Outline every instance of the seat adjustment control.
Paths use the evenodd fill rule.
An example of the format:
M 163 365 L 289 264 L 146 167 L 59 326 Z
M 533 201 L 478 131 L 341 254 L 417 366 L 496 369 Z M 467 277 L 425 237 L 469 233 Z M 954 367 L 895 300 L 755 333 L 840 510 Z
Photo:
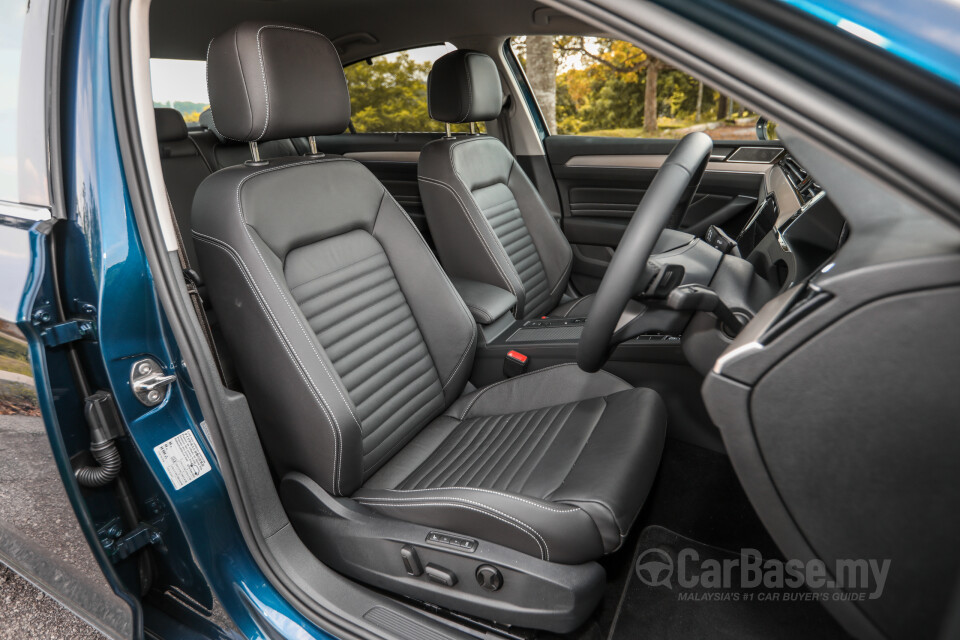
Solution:
M 475 575 L 477 582 L 482 589 L 492 592 L 498 591 L 503 586 L 503 577 L 500 571 L 495 567 L 489 564 L 485 564 L 478 567 Z
M 431 530 L 426 537 L 426 542 L 436 544 L 449 545 L 471 553 L 475 551 L 478 544 L 477 540 L 453 535 Z
M 416 577 L 423 574 L 423 568 L 416 549 L 410 545 L 404 545 L 400 551 L 401 558 L 404 564 L 405 569 L 408 575 Z
M 430 581 L 449 587 L 452 587 L 456 585 L 458 581 L 457 576 L 451 571 L 447 569 L 431 563 L 428 563 L 425 568 L 426 574 Z

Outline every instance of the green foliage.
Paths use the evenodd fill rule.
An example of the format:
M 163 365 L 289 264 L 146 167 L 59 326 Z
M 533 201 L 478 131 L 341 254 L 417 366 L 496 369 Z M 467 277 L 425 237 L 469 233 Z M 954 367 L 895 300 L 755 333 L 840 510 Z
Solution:
M 418 63 L 405 52 L 396 55 L 374 58 L 371 64 L 362 61 L 344 68 L 350 92 L 353 124 L 357 132 L 444 131 L 443 123 L 433 120 L 428 116 L 426 81 L 431 66 L 430 62 Z M 464 131 L 469 130 L 469 125 L 456 125 L 453 130 Z
M 646 67 L 651 61 L 642 50 L 627 42 L 605 38 L 558 37 L 555 41 L 556 60 L 563 70 L 557 76 L 557 112 L 558 134 L 625 135 L 626 130 L 642 132 L 644 116 L 644 97 L 646 86 Z M 699 83 L 695 78 L 679 70 L 663 66 L 658 73 L 657 90 L 657 118 L 673 120 L 676 127 L 694 124 Z M 718 92 L 704 87 L 700 122 L 708 122 L 716 119 Z M 665 128 L 665 123 L 660 123 L 660 129 Z
M 28 376 L 32 374 L 27 349 L 25 344 L 4 335 L 0 333 L 0 370 L 8 371 Z

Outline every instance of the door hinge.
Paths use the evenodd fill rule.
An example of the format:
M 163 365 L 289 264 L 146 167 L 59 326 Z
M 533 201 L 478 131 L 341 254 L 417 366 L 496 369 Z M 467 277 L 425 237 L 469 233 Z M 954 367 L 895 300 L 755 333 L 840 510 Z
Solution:
M 42 335 L 43 342 L 49 347 L 53 347 L 83 339 L 93 338 L 95 334 L 94 323 L 90 320 L 72 320 L 50 326 L 43 330 Z
M 98 530 L 98 534 L 102 545 L 111 561 L 115 563 L 125 559 L 148 545 L 155 545 L 162 551 L 166 551 L 160 531 L 154 524 L 144 522 L 140 523 L 128 533 L 123 534 L 119 518 L 115 518 Z

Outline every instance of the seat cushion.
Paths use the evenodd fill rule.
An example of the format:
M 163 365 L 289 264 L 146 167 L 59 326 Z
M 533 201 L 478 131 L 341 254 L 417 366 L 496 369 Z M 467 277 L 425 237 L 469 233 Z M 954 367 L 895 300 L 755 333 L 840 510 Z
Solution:
M 555 309 L 548 314 L 552 317 L 586 317 L 588 314 L 593 302 L 594 294 L 589 294 L 584 296 L 563 302 L 557 306 Z
M 393 517 L 494 542 L 553 562 L 576 564 L 596 559 L 619 548 L 642 505 L 655 476 L 665 437 L 666 411 L 655 391 L 635 388 L 609 373 L 587 374 L 571 363 L 511 378 L 461 397 L 422 431 L 353 495 L 354 500 Z

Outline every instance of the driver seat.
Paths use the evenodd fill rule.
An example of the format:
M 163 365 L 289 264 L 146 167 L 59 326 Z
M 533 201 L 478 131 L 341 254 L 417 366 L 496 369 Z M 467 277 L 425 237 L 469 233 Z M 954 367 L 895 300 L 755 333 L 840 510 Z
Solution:
M 537 191 L 508 149 L 495 136 L 466 134 L 431 141 L 421 151 L 418 170 L 420 192 L 427 221 L 443 268 L 453 277 L 479 281 L 509 290 L 518 300 L 513 314 L 520 320 L 546 315 L 566 317 L 573 313 L 586 317 L 594 295 L 562 301 L 572 272 L 573 250 Z M 428 76 L 428 105 L 431 118 L 447 123 L 459 123 L 495 120 L 500 114 L 503 102 L 499 73 L 493 60 L 485 54 L 470 50 L 456 50 L 436 60 Z
M 273 470 L 282 481 L 283 500 L 301 538 L 316 555 L 339 571 L 404 595 L 503 622 L 561 630 L 577 624 L 603 591 L 582 577 L 592 561 L 619 548 L 651 488 L 664 444 L 666 411 L 655 391 L 635 388 L 607 372 L 588 374 L 572 363 L 544 369 L 474 390 L 469 386 L 478 330 L 466 306 L 405 212 L 362 164 L 340 156 L 318 154 L 245 163 L 212 173 L 198 188 L 191 213 L 198 255 L 214 308 L 228 321 L 222 327 Z M 207 54 L 209 94 L 218 129 L 229 138 L 250 142 L 341 132 L 350 120 L 349 96 L 336 49 L 323 35 L 305 28 L 246 21 L 212 40 Z M 410 570 L 409 552 L 451 573 L 486 561 L 514 585 L 493 593 L 471 577 L 445 582 Z M 548 583 L 555 589 L 590 591 L 571 609 L 573 600 L 538 588 Z M 473 550 L 455 549 L 430 535 L 474 540 Z

